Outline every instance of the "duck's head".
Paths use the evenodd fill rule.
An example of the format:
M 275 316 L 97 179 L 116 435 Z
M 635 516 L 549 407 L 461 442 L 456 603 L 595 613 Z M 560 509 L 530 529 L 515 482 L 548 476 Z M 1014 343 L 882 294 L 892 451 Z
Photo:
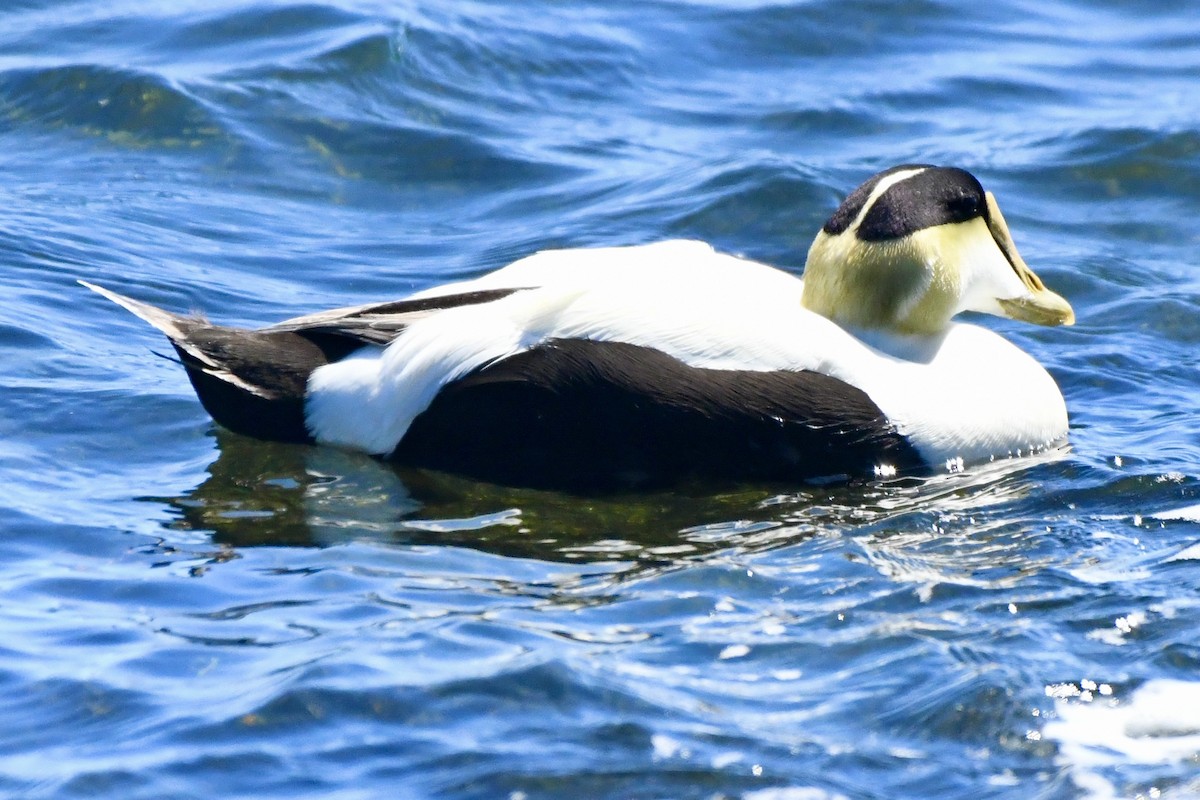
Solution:
M 853 191 L 824 225 L 810 248 L 804 276 L 803 305 L 845 326 L 927 335 L 945 330 L 952 317 L 963 311 L 978 311 L 1042 325 L 1071 325 L 1075 314 L 1067 301 L 1047 288 L 1020 256 L 993 196 L 966 170 L 926 165 L 902 165 L 877 174 Z

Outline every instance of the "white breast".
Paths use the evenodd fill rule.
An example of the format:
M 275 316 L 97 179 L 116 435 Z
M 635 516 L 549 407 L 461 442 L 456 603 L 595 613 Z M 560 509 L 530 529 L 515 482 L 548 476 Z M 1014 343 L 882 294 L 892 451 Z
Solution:
M 368 348 L 352 358 L 317 369 L 310 379 L 306 412 L 309 428 L 317 440 L 382 454 L 390 452 L 443 385 L 479 367 L 555 338 L 584 338 L 652 346 L 690 365 L 714 369 L 815 370 L 862 388 L 929 462 L 935 465 L 961 458 L 969 463 L 1043 446 L 1066 436 L 1066 409 L 1052 378 L 1034 360 L 998 335 L 971 325 L 953 324 L 940 341 L 873 337 L 874 347 L 800 305 L 803 281 L 777 269 L 718 253 L 700 242 L 666 242 L 647 246 L 543 252 L 475 280 L 435 287 L 413 297 L 431 297 L 492 288 L 529 287 L 494 302 L 449 309 L 416 322 L 386 349 Z
M 962 465 L 1035 452 L 1065 439 L 1068 428 L 1067 409 L 1059 388 L 1043 367 L 1029 355 L 992 331 L 973 325 L 953 322 L 940 340 L 920 343 L 898 339 L 876 342 L 890 352 L 919 358 L 913 361 L 876 350 L 871 357 L 847 360 L 844 379 L 863 389 L 931 465 L 953 469 Z

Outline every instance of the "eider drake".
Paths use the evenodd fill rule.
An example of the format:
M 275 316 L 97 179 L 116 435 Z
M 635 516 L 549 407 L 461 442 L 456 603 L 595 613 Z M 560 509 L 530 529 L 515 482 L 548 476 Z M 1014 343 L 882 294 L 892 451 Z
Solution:
M 994 197 L 963 169 L 907 164 L 878 173 L 850 194 L 824 225 L 809 250 L 803 280 L 778 269 L 716 252 L 704 242 L 671 241 L 641 246 L 539 252 L 482 277 L 421 291 L 401 300 L 326 311 L 250 331 L 215 325 L 195 316 L 180 316 L 85 283 L 167 334 L 205 408 L 223 427 L 259 438 L 337 445 L 417 466 L 457 472 L 500 483 L 575 489 L 638 487 L 684 479 L 781 480 L 876 476 L 947 468 L 1039 450 L 1066 438 L 1066 404 L 1053 379 L 1034 359 L 992 331 L 951 320 L 962 311 L 984 312 L 1043 325 L 1072 325 L 1075 314 L 1063 298 L 1047 289 L 1020 257 Z

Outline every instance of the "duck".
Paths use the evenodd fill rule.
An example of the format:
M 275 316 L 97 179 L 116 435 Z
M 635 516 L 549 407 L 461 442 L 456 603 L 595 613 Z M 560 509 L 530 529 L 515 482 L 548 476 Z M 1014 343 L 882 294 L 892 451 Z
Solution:
M 1047 288 L 1021 257 L 994 197 L 969 171 L 959 168 L 907 163 L 873 175 L 847 196 L 814 236 L 802 276 L 688 240 L 536 252 L 481 277 L 425 288 L 400 299 L 317 312 L 251 330 L 218 325 L 199 315 L 173 313 L 90 282 L 79 281 L 166 334 L 204 408 L 220 426 L 254 438 L 349 448 L 405 466 L 456 473 L 492 483 L 565 490 L 625 490 L 698 480 L 736 483 L 865 480 L 962 470 L 969 465 L 1035 453 L 1065 443 L 1069 420 L 1062 392 L 1044 367 L 1017 346 L 986 327 L 954 319 L 963 312 L 979 312 L 1044 326 L 1072 325 L 1076 319 L 1069 301 Z

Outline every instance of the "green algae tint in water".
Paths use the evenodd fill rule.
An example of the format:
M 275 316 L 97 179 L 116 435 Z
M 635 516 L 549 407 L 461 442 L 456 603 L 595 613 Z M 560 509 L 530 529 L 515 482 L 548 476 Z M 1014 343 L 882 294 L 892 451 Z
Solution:
M 0 13 L 0 387 L 0 717 L 0 793 L 13 797 L 666 798 L 1184 798 L 1199 795 L 1200 459 L 1196 441 L 1198 311 L 1200 26 L 1188 7 L 1057 2 L 972 9 L 929 3 L 703 3 L 173 4 L 45 2 L 9 3 Z M 389 298 L 496 267 L 539 249 L 691 237 L 798 272 L 812 235 L 844 193 L 879 168 L 912 161 L 966 166 L 1000 197 L 1023 255 L 1079 312 L 1075 329 L 1031 329 L 985 319 L 1052 370 L 1074 420 L 1069 450 L 924 481 L 852 486 L 687 487 L 666 494 L 589 498 L 498 488 L 438 474 L 400 471 L 339 451 L 259 443 L 213 429 L 157 334 L 73 283 L 87 278 L 175 310 L 202 308 L 223 322 L 253 325 L 321 308 Z

